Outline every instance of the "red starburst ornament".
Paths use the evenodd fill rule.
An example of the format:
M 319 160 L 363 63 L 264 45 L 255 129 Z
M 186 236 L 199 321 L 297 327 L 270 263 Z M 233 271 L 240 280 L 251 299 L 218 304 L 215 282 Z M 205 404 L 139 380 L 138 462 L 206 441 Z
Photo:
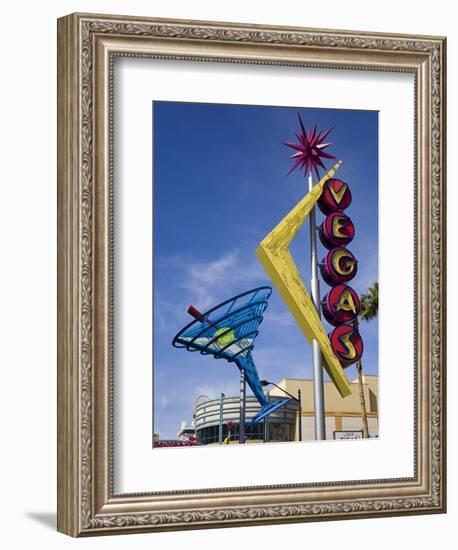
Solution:
M 332 142 L 324 143 L 325 138 L 327 137 L 334 127 L 330 127 L 326 132 L 321 131 L 317 132 L 316 123 L 313 129 L 306 130 L 300 115 L 298 112 L 298 115 L 301 129 L 301 133 L 295 133 L 299 143 L 295 143 L 287 141 L 283 143 L 297 152 L 293 154 L 288 158 L 296 159 L 291 169 L 287 174 L 288 175 L 298 167 L 304 170 L 304 176 L 310 173 L 314 170 L 319 179 L 319 175 L 318 166 L 325 168 L 321 158 L 330 159 L 337 158 L 324 150 L 332 144 Z

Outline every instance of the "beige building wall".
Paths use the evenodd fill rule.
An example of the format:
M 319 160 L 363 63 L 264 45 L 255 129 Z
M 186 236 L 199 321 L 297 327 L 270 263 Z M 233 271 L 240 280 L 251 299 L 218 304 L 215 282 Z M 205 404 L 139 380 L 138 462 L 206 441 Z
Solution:
M 362 430 L 362 420 L 359 387 L 357 380 L 351 382 L 352 394 L 342 399 L 331 381 L 324 381 L 325 412 L 326 418 L 326 439 L 334 439 L 334 431 L 357 430 Z M 314 425 L 313 380 L 286 378 L 279 382 L 278 386 L 294 396 L 298 396 L 298 390 L 301 390 L 301 406 L 302 440 L 311 440 L 315 439 Z M 368 419 L 369 433 L 372 438 L 378 436 L 378 377 L 373 375 L 365 375 L 363 379 L 363 389 Z M 282 391 L 274 387 L 268 394 L 278 396 L 284 395 Z M 298 432 L 295 437 L 298 439 Z
M 315 427 L 314 418 L 312 417 L 306 418 L 308 417 L 302 417 L 302 439 L 305 440 L 314 440 L 315 438 L 315 433 L 314 431 Z M 295 438 L 298 440 L 298 437 Z

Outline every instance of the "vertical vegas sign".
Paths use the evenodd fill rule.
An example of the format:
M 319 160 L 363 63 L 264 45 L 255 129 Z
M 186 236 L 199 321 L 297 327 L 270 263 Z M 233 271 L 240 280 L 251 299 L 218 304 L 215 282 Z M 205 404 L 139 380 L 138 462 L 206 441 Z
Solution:
M 342 370 L 360 359 L 363 351 L 363 342 L 354 322 L 358 316 L 360 305 L 358 294 L 347 284 L 357 274 L 357 260 L 346 247 L 354 239 L 355 229 L 350 217 L 343 212 L 351 203 L 352 197 L 349 185 L 333 176 L 341 164 L 340 160 L 320 179 L 319 168 L 325 168 L 323 160 L 337 158 L 325 151 L 332 143 L 324 143 L 333 127 L 325 131 L 317 131 L 317 127 L 306 129 L 298 112 L 300 130 L 296 135 L 298 142 L 287 141 L 283 143 L 295 151 L 288 157 L 294 161 L 287 175 L 298 168 L 308 180 L 308 193 L 277 225 L 259 244 L 256 254 L 312 348 L 315 431 L 315 440 L 326 439 L 323 373 L 323 366 L 343 399 L 351 393 L 351 386 Z M 289 251 L 289 246 L 307 217 L 310 222 L 310 268 L 311 274 L 310 295 Z M 332 288 L 321 302 L 318 275 L 318 266 L 324 282 Z M 317 231 L 321 242 L 328 252 L 319 267 L 317 257 Z M 315 203 L 326 217 L 318 230 L 315 221 Z M 321 314 L 335 329 L 327 336 L 321 320 Z M 318 180 L 314 185 L 312 177 L 314 171 Z
M 354 238 L 355 230 L 352 220 L 343 212 L 351 203 L 352 197 L 348 184 L 336 178 L 326 181 L 322 194 L 318 202 L 318 207 L 326 217 L 319 229 L 319 235 L 321 243 L 328 251 L 319 267 L 323 280 L 332 288 L 324 297 L 321 303 L 323 315 L 329 324 L 335 327 L 329 335 L 329 339 L 333 350 L 344 368 L 356 362 L 361 358 L 363 351 L 363 341 L 358 331 L 352 324 L 359 314 L 360 304 L 359 298 L 355 290 L 346 284 L 357 275 L 357 260 L 347 246 Z

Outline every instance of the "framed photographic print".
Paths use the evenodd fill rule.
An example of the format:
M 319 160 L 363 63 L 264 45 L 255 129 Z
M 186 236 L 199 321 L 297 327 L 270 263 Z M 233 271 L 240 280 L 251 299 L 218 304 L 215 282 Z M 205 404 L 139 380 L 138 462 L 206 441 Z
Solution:
M 80 536 L 445 512 L 445 38 L 73 13 L 58 20 L 58 228 L 59 232 L 58 437 L 58 530 Z

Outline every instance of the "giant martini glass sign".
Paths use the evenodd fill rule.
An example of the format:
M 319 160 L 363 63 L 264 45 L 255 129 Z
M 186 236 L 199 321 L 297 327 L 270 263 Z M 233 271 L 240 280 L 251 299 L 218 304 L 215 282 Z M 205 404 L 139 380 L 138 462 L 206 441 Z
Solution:
M 250 388 L 261 406 L 260 410 L 252 419 L 250 424 L 254 425 L 288 403 L 290 398 L 281 399 L 270 402 L 268 398 L 264 393 L 254 361 L 252 353 L 262 320 L 272 291 L 271 287 L 259 287 L 233 297 L 203 313 L 193 306 L 189 306 L 188 313 L 195 319 L 183 328 L 173 339 L 173 346 L 206 355 L 235 364 L 243 374 Z

